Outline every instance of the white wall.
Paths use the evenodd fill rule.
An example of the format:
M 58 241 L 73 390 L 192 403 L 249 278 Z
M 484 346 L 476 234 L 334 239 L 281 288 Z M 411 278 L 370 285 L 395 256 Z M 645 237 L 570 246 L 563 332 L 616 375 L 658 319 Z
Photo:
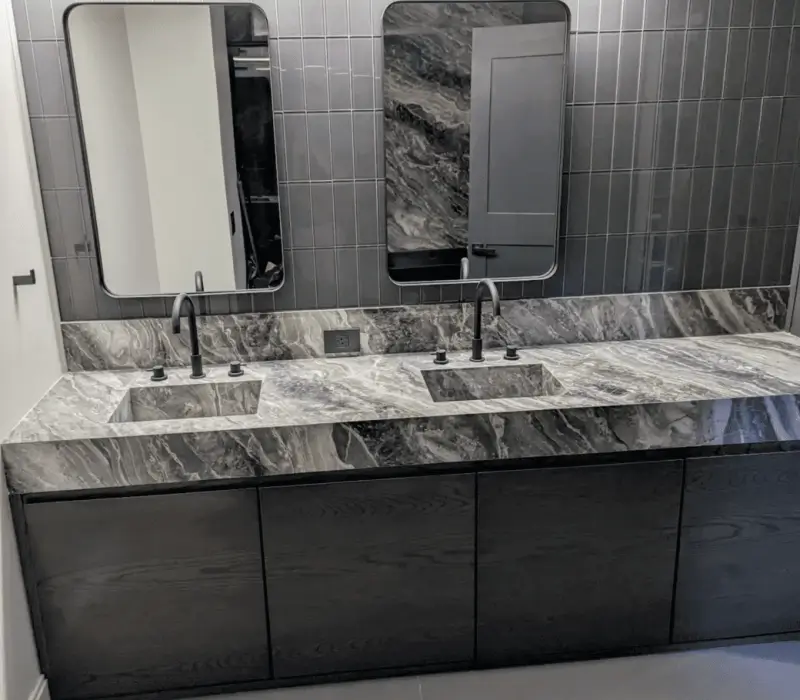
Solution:
M 194 290 L 194 270 L 203 271 L 207 292 L 235 289 L 226 185 L 224 171 L 210 13 L 207 6 L 183 5 L 132 5 L 125 8 L 125 13 L 147 175 L 161 290 L 168 293 Z
M 33 159 L 33 151 L 10 1 L 0 0 L 0 159 L 0 326 L 3 330 L 0 357 L 0 438 L 8 431 L 57 379 L 62 370 L 62 356 L 57 333 L 51 267 L 46 263 L 43 214 L 39 186 Z M 0 697 L 4 700 L 27 700 L 36 688 L 40 675 L 19 566 L 4 479 L 0 478 Z M 32 268 L 37 272 L 37 285 L 19 288 L 15 296 L 11 283 L 11 276 L 25 273 Z
M 124 11 L 120 6 L 85 5 L 75 8 L 68 17 L 71 46 L 82 110 L 82 116 L 98 229 L 101 233 L 101 254 L 106 286 L 117 295 L 135 295 L 143 292 L 156 293 L 160 290 L 146 171 Z

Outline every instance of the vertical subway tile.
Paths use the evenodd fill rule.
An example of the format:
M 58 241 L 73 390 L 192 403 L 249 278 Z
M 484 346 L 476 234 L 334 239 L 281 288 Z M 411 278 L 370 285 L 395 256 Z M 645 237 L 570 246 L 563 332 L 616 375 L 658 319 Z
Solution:
M 360 306 L 375 306 L 380 304 L 379 251 L 377 247 L 357 248 L 358 256 L 359 302 Z
M 785 162 L 792 161 L 796 158 L 798 137 L 800 125 L 800 98 L 789 98 L 783 101 L 783 107 L 778 134 L 776 149 L 776 159 L 780 162 Z
M 776 0 L 774 11 L 774 26 L 790 26 L 792 23 L 796 4 L 795 0 Z
M 326 47 L 324 38 L 303 39 L 303 54 L 306 110 L 311 111 L 329 111 L 327 70 Z
M 357 243 L 356 228 L 355 190 L 353 182 L 333 182 L 333 191 L 335 218 L 336 246 L 354 245 Z
M 786 228 L 784 232 L 784 246 L 779 285 L 789 285 L 791 281 L 794 256 L 798 237 L 798 231 L 797 227 L 792 226 Z
M 748 224 L 748 217 L 753 174 L 753 168 L 749 167 L 738 167 L 734 169 L 731 192 L 728 225 L 729 228 L 745 228 Z
M 281 74 L 281 103 L 284 111 L 301 111 L 306 109 L 305 94 L 305 85 L 303 67 L 303 48 L 301 39 L 279 39 L 278 46 Z
M 271 295 L 273 302 L 273 308 L 277 311 L 281 311 L 297 309 L 296 292 L 297 283 L 294 272 L 295 269 L 293 251 L 289 250 L 284 250 L 283 262 L 285 283 Z
M 350 41 L 353 109 L 374 109 L 373 63 L 373 42 L 371 38 L 355 38 Z
M 692 170 L 688 169 L 678 169 L 672 172 L 672 178 L 670 198 L 668 231 L 687 231 L 689 227 L 689 221 L 691 197 L 691 192 Z
M 577 40 L 578 36 L 575 32 L 569 34 L 568 45 L 568 63 L 566 67 L 566 74 L 565 99 L 567 104 L 572 104 L 574 101 L 574 84 L 577 65 Z
M 384 146 L 385 142 L 383 113 L 377 110 L 374 114 L 374 120 L 376 151 L 376 159 L 377 177 L 381 179 L 385 178 L 385 168 L 386 150 Z
M 710 229 L 723 229 L 727 226 L 732 182 L 733 172 L 733 168 L 716 168 L 713 178 L 708 227 Z
M 318 249 L 314 251 L 316 283 L 317 293 L 317 308 L 334 308 L 338 305 L 337 262 L 335 249 L 327 248 L 325 249 Z
M 50 254 L 53 257 L 66 257 L 66 248 L 64 242 L 64 237 L 59 209 L 58 205 L 57 192 L 45 190 L 41 192 L 45 224 L 49 242 Z
M 721 106 L 721 101 L 701 101 L 699 109 L 698 126 L 696 141 L 695 166 L 713 166 L 715 158 L 717 136 Z
M 590 186 L 589 211 L 587 227 L 589 234 L 606 234 L 608 229 L 609 192 L 610 190 L 610 173 L 595 173 L 590 176 Z
M 585 235 L 587 231 L 587 226 L 589 207 L 589 196 L 590 176 L 587 174 L 572 174 L 569 179 L 569 196 L 568 200 L 569 204 L 566 229 L 567 235 Z
M 724 85 L 727 45 L 727 30 L 708 30 L 705 59 L 703 69 L 703 82 L 702 95 L 705 99 L 722 97 Z M 729 3 L 730 0 L 723 0 Z
M 605 263 L 605 268 L 603 272 L 604 283 L 602 292 L 605 294 L 619 294 L 623 292 L 624 286 L 625 267 L 627 243 L 627 236 L 623 235 L 611 235 L 606 240 Z
M 49 116 L 67 116 L 68 112 L 65 90 L 61 72 L 60 55 L 59 45 L 55 42 L 34 42 L 33 47 L 39 91 L 41 97 L 42 113 Z
M 596 102 L 615 102 L 617 83 L 617 71 L 620 46 L 620 35 L 616 33 L 607 33 L 599 35 L 598 46 L 597 82 L 595 98 Z
M 325 36 L 323 0 L 300 0 L 301 8 L 302 35 L 305 37 L 318 36 Z M 280 3 L 284 0 L 278 0 Z
M 694 164 L 695 146 L 697 135 L 698 116 L 699 108 L 699 103 L 695 102 L 684 102 L 679 105 L 678 113 L 677 136 L 675 155 L 675 165 L 679 167 L 684 166 L 690 166 Z
M 372 112 L 354 112 L 352 116 L 353 122 L 354 148 L 354 168 L 355 178 L 376 178 L 376 146 L 374 128 L 374 116 Z
M 69 118 L 44 118 L 47 142 L 49 147 L 50 165 L 52 169 L 53 187 L 58 188 L 78 188 L 81 184 L 78 176 L 76 154 L 75 145 Z
M 732 0 L 733 4 L 731 18 L 731 27 L 749 27 L 751 24 L 751 20 L 753 12 L 753 6 L 754 0 Z
M 664 29 L 666 25 L 666 20 L 667 0 L 648 0 L 645 7 L 644 24 L 644 29 Z
M 377 222 L 377 191 L 376 182 L 355 182 L 356 209 L 357 239 L 359 245 L 373 245 L 378 243 Z
M 773 165 L 761 165 L 754 168 L 752 184 L 752 190 L 749 199 L 749 208 L 747 225 L 753 227 L 766 227 L 768 223 L 770 198 L 772 186 L 773 172 Z
M 350 70 L 349 39 L 339 38 L 327 39 L 329 98 L 331 110 L 347 110 L 352 109 Z
M 767 69 L 770 44 L 770 29 L 753 29 L 750 36 L 750 45 L 746 68 L 744 93 L 744 97 L 762 97 L 766 92 Z
M 656 128 L 657 104 L 637 105 L 637 118 L 634 148 L 634 168 L 649 168 L 653 166 L 654 160 L 654 143 Z
M 777 98 L 764 99 L 762 105 L 761 116 L 756 153 L 756 163 L 772 163 L 776 158 L 783 103 L 783 99 Z
M 633 165 L 633 144 L 636 115 L 636 105 L 617 105 L 614 120 L 614 138 L 612 168 L 617 169 L 631 169 Z
M 769 53 L 765 91 L 764 95 L 775 96 L 783 96 L 787 75 L 787 67 L 789 63 L 792 31 L 789 27 L 772 29 L 772 41 Z
M 744 261 L 745 250 L 747 239 L 747 232 L 743 230 L 728 230 L 726 237 L 726 241 L 723 261 L 722 286 L 730 288 L 740 286 L 742 277 L 742 268 Z
M 712 0 L 710 15 L 710 24 L 709 26 L 718 28 L 727 27 L 729 26 L 732 7 L 732 0 Z
M 566 239 L 565 256 L 563 261 L 564 273 L 564 281 L 563 296 L 575 296 L 583 294 L 583 285 L 585 265 L 586 245 L 587 237 L 576 237 Z
M 18 46 L 22 74 L 29 115 L 33 117 L 39 117 L 45 114 L 42 105 L 42 99 L 38 83 L 36 72 L 36 66 L 34 56 L 34 49 L 35 43 L 28 41 L 19 41 Z
M 594 106 L 577 106 L 572 108 L 570 168 L 573 171 L 589 170 L 591 166 L 593 139 L 593 128 Z
M 337 180 L 344 179 L 350 179 L 354 177 L 353 121 L 351 113 L 343 112 L 339 113 L 331 113 L 330 118 L 331 126 L 332 162 L 333 178 Z
M 662 289 L 667 292 L 672 291 L 678 291 L 682 289 L 685 259 L 688 234 L 682 232 L 680 233 L 669 233 L 665 238 L 665 255 L 663 269 L 663 282 Z
M 711 0 L 690 0 L 688 19 L 688 28 L 705 28 L 709 25 Z
M 790 223 L 787 221 L 792 191 L 794 165 L 776 165 L 773 171 L 773 178 L 769 209 L 768 224 L 773 227 L 784 226 Z M 790 222 L 795 225 L 798 222 Z
M 631 233 L 645 232 L 649 231 L 652 198 L 653 176 L 653 171 L 633 171 L 631 181 L 631 191 L 629 215 L 629 229 Z
M 377 181 L 377 214 L 378 218 L 377 222 L 378 232 L 378 244 L 384 246 L 387 244 L 386 227 L 386 185 L 384 181 Z
M 580 0 L 580 6 L 575 24 L 575 28 L 579 31 L 586 32 L 595 32 L 599 30 L 600 14 L 600 8 L 601 0 Z
M 676 100 L 680 98 L 683 67 L 685 31 L 666 31 L 664 37 L 664 50 L 662 66 L 660 100 Z
M 333 247 L 335 243 L 335 237 L 333 201 L 333 189 L 331 183 L 311 183 L 310 188 L 311 205 L 312 215 L 313 241 L 315 247 Z
M 678 103 L 673 102 L 671 103 L 660 103 L 658 106 L 658 113 L 656 143 L 656 152 L 655 163 L 656 167 L 671 167 L 674 162 L 674 155 L 677 127 L 678 107 Z
M 634 234 L 626 237 L 627 243 L 624 285 L 623 293 L 637 293 L 643 291 L 644 287 L 645 266 L 645 262 L 647 254 L 647 236 L 642 234 Z
M 723 94 L 724 98 L 741 98 L 744 93 L 744 87 L 746 64 L 748 54 L 749 30 L 743 29 L 732 29 L 729 34 Z
M 705 232 L 703 233 L 689 233 L 687 237 L 682 286 L 683 290 L 697 290 L 702 288 L 703 278 L 703 270 L 706 244 L 707 240 Z
M 372 0 L 349 0 L 350 20 L 350 32 L 351 36 L 373 36 L 373 28 L 371 12 Z
M 669 0 L 668 4 L 666 22 L 667 29 L 681 29 L 686 27 L 689 8 L 689 0 Z
M 707 31 L 703 30 L 691 30 L 686 33 L 686 41 L 681 93 L 682 99 L 697 99 L 701 97 L 703 75 L 702 68 L 705 56 Z
M 330 180 L 332 176 L 330 128 L 330 117 L 328 113 L 309 113 L 307 117 L 309 164 L 310 180 Z
M 783 260 L 784 240 L 784 229 L 767 229 L 759 284 L 767 286 L 780 284 L 781 278 L 781 269 Z
M 599 29 L 602 31 L 618 31 L 621 27 L 623 3 L 621 0 L 604 0 L 600 13 L 600 22 Z
M 702 283 L 704 288 L 717 288 L 721 287 L 724 261 L 724 256 L 726 235 L 726 231 L 710 231 L 707 235 Z
M 315 259 L 315 251 L 311 249 L 292 251 L 294 280 L 297 309 L 310 309 L 317 308 L 318 304 L 317 287 L 316 283 L 317 277 Z
M 693 173 L 691 188 L 691 201 L 690 208 L 689 229 L 695 231 L 705 231 L 708 226 L 708 222 L 712 187 L 713 171 L 710 169 L 695 169 Z
M 756 286 L 760 284 L 763 255 L 766 233 L 764 229 L 749 229 L 746 234 L 743 270 L 741 286 L 748 287 Z
M 65 257 L 92 255 L 93 250 L 90 220 L 86 220 L 82 198 L 84 193 L 79 190 L 59 190 L 56 194 L 61 227 L 62 241 Z
M 400 287 L 394 283 L 388 273 L 388 255 L 386 246 L 379 247 L 379 283 L 380 301 L 381 305 L 386 306 L 396 305 L 400 304 Z
M 756 150 L 758 142 L 761 111 L 761 100 L 743 100 L 737 139 L 736 156 L 735 161 L 737 165 L 751 165 L 755 162 Z
M 644 20 L 644 12 L 645 2 L 625 2 L 623 7 L 622 26 L 623 30 L 635 30 L 643 28 Z
M 635 102 L 637 98 L 639 74 L 639 67 L 642 39 L 642 33 L 627 32 L 621 34 L 620 46 L 617 102 Z
M 348 11 L 348 0 L 325 0 L 324 5 L 325 14 L 326 32 L 328 36 L 346 36 L 349 34 Z
M 586 295 L 600 294 L 603 293 L 604 276 L 606 261 L 606 236 L 593 236 L 586 239 L 586 259 L 591 262 L 585 268 L 582 293 Z
M 663 170 L 654 172 L 653 180 L 652 203 L 650 217 L 650 230 L 654 232 L 667 232 L 669 225 L 669 221 L 671 194 L 672 171 Z
M 791 44 L 791 53 L 785 94 L 795 96 L 800 94 L 800 29 L 796 25 L 793 30 Z M 797 11 L 795 22 L 796 24 L 800 23 L 800 10 Z
M 81 320 L 94 320 L 98 318 L 98 313 L 93 280 L 91 272 L 91 262 L 89 258 L 69 258 L 67 262 L 67 270 L 69 274 L 72 308 L 75 317 Z
M 592 170 L 607 170 L 611 168 L 614 126 L 614 105 L 599 105 L 594 108 L 594 128 L 592 134 Z
M 281 37 L 298 37 L 302 36 L 301 12 L 299 0 L 277 0 L 277 11 L 278 29 L 277 34 Z
M 382 109 L 384 102 L 382 75 L 384 70 L 383 49 L 382 37 L 377 37 L 373 39 L 373 62 L 374 100 L 376 108 Z M 568 74 L 572 72 L 568 69 Z M 569 96 L 566 101 L 569 101 Z
M 576 43 L 574 90 L 574 103 L 592 103 L 595 99 L 595 89 L 597 66 L 598 34 L 582 34 L 577 36 Z
M 288 191 L 289 197 L 289 207 L 291 231 L 290 239 L 292 248 L 306 248 L 314 246 L 313 225 L 311 206 L 310 186 L 306 183 L 295 183 L 289 185 Z
M 54 18 L 50 2 L 45 0 L 33 1 L 25 2 L 27 14 L 29 33 L 30 40 L 53 40 L 57 38 Z
M 274 114 L 274 127 L 276 156 L 277 178 L 280 183 L 285 183 L 288 177 L 287 172 L 285 132 L 284 123 L 284 116 L 281 112 Z
M 715 165 L 733 165 L 735 161 L 736 148 L 741 102 L 736 100 L 726 100 L 722 102 L 718 134 L 715 155 Z
M 631 176 L 631 172 L 616 172 L 611 174 L 608 225 L 608 232 L 611 234 L 625 234 L 628 230 L 628 217 L 630 197 Z
M 306 114 L 291 113 L 284 115 L 285 144 L 287 156 L 287 182 L 309 180 L 309 163 L 307 121 Z
M 771 27 L 773 20 L 773 15 L 775 7 L 775 0 L 754 0 L 751 25 L 755 27 Z
M 337 284 L 338 306 L 343 307 L 349 307 L 358 306 L 359 301 L 358 288 L 358 273 L 357 252 L 357 248 L 340 248 L 336 250 L 336 266 L 338 274 Z
M 640 65 L 639 90 L 639 101 L 644 103 L 659 100 L 663 47 L 664 38 L 662 33 L 647 32 L 642 35 L 642 47 Z

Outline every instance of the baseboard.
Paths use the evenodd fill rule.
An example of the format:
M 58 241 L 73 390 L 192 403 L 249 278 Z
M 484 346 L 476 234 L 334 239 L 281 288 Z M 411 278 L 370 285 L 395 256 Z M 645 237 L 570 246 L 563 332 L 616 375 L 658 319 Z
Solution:
M 49 688 L 48 685 L 47 680 L 44 675 L 40 675 L 35 685 L 28 698 L 28 700 L 50 700 Z

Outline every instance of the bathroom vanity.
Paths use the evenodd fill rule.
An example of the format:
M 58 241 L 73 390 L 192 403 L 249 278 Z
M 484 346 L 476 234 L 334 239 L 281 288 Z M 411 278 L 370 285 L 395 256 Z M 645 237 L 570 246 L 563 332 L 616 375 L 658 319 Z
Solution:
M 800 631 L 800 605 L 795 594 L 800 504 L 800 452 L 791 451 L 800 436 L 800 340 L 786 333 L 755 334 L 525 348 L 515 362 L 491 348 L 484 364 L 469 363 L 467 352 L 451 352 L 448 365 L 434 365 L 431 353 L 248 363 L 242 377 L 229 377 L 225 366 L 208 367 L 206 379 L 189 379 L 189 368 L 168 368 L 166 381 L 154 383 L 144 370 L 66 374 L 18 426 L 3 449 L 42 664 L 55 700 L 164 692 L 176 695 L 447 669 L 467 669 L 658 650 L 698 643 L 785 634 Z

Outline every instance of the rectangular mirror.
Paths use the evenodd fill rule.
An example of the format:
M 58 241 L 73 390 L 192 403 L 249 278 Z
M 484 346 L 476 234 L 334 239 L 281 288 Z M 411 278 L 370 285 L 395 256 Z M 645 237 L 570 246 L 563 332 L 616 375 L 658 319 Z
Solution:
M 562 2 L 397 2 L 388 7 L 383 17 L 384 146 L 386 181 L 386 216 L 389 274 L 396 283 L 431 283 L 483 278 L 540 279 L 554 274 L 558 247 L 569 14 Z
M 65 24 L 103 284 L 113 296 L 148 296 L 193 291 L 275 290 L 283 282 L 283 254 L 278 194 L 267 18 L 254 5 L 146 4 L 103 4 L 74 5 L 67 14 Z

